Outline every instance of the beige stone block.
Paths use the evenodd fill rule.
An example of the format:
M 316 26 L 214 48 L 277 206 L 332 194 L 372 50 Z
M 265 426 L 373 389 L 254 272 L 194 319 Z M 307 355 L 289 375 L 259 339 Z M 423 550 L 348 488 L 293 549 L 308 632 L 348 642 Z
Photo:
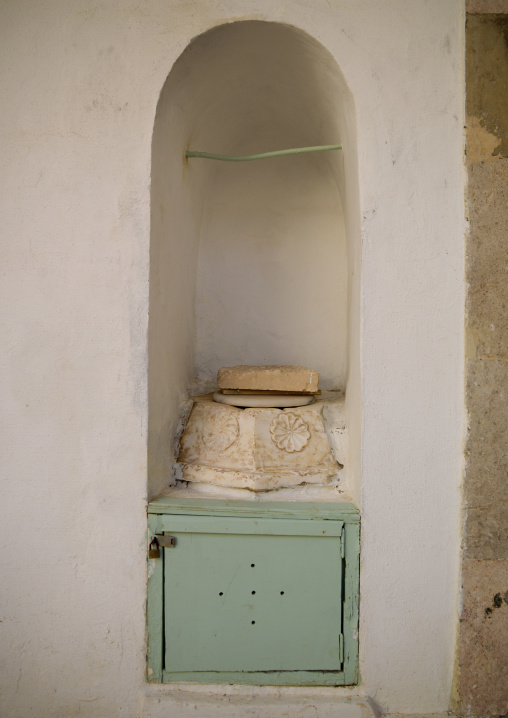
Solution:
M 508 0 L 466 0 L 466 13 L 479 13 L 498 14 L 496 13 L 504 14 L 508 13 Z
M 458 688 L 460 714 L 483 716 L 505 715 L 508 711 L 508 561 L 465 560 L 463 566 L 462 582 L 463 586 L 463 601 L 459 637 L 458 659 L 459 669 Z
M 485 503 L 481 506 L 468 509 L 466 515 L 466 548 L 464 554 L 465 558 L 472 559 L 486 560 L 490 559 L 507 560 L 508 554 L 507 505 L 506 500 Z
M 478 164 L 469 168 L 469 207 L 470 233 L 467 246 L 467 276 L 469 288 L 467 306 L 468 342 L 470 347 L 469 354 L 476 358 L 499 356 L 508 359 L 508 159 L 498 159 L 492 162 Z
M 506 100 L 506 88 L 508 81 L 508 54 L 506 50 L 506 34 L 508 30 L 508 14 L 470 14 L 467 19 L 466 28 L 466 114 L 468 118 L 476 117 L 489 134 L 498 138 L 498 143 L 491 153 L 495 156 L 508 157 L 508 104 Z
M 318 392 L 319 372 L 300 366 L 279 365 L 257 366 L 240 365 L 238 366 L 221 368 L 218 372 L 217 381 L 219 388 L 224 389 L 257 390 L 307 392 Z
M 464 491 L 466 510 L 465 550 L 467 558 L 490 559 L 508 559 L 508 481 L 508 363 L 504 361 L 477 360 L 468 362 L 467 391 L 467 400 L 469 423 L 466 447 L 466 465 Z
M 471 501 L 495 500 L 493 493 L 496 487 L 505 486 L 508 466 L 508 362 L 499 360 L 476 360 L 467 362 L 467 405 L 469 417 L 466 450 L 467 457 L 466 486 L 466 498 Z
M 474 116 L 468 116 L 466 119 L 466 158 L 467 164 L 473 164 L 485 161 L 493 161 L 499 158 L 494 153 L 499 146 L 499 137 L 486 129 L 478 118 Z

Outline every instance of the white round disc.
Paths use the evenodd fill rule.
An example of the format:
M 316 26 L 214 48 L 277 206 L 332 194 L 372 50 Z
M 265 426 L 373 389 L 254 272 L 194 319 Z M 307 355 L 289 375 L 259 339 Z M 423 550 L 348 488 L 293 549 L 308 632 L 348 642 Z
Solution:
M 220 392 L 214 392 L 213 397 L 214 401 L 233 406 L 245 408 L 288 408 L 309 405 L 315 401 L 315 397 L 311 395 L 260 395 L 238 394 L 223 394 Z

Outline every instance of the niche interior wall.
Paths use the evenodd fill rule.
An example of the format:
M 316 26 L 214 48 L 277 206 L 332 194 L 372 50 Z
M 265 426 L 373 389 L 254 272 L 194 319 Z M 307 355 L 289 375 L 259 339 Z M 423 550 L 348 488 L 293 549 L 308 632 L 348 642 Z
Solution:
M 335 61 L 324 47 L 301 30 L 277 23 L 246 21 L 219 26 L 195 38 L 175 63 L 161 93 L 154 127 L 152 158 L 149 354 L 149 496 L 155 496 L 171 479 L 173 458 L 189 391 L 214 382 L 218 367 L 239 364 L 303 364 L 320 370 L 322 388 L 345 391 L 352 373 L 355 341 L 355 284 L 351 281 L 358 258 L 352 240 L 358 221 L 355 129 L 353 100 Z M 343 150 L 234 164 L 197 159 L 185 160 L 185 149 L 235 155 L 341 142 Z

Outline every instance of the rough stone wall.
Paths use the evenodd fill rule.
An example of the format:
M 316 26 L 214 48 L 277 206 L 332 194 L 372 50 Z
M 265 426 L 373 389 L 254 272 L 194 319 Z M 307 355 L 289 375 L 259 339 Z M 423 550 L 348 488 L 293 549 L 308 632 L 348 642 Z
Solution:
M 507 714 L 508 708 L 508 385 L 508 7 L 506 0 L 472 0 L 467 4 L 466 49 L 466 156 L 468 176 L 467 207 L 470 229 L 467 245 L 467 316 L 466 338 L 468 431 L 466 445 L 466 465 L 464 489 L 465 517 L 462 581 L 462 603 L 458 657 L 458 712 L 463 715 L 490 716 Z

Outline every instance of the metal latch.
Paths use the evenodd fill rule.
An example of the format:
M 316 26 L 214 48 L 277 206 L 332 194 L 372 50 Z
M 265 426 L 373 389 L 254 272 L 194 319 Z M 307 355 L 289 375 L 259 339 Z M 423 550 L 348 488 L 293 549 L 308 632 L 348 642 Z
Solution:
M 148 558 L 153 559 L 160 558 L 160 546 L 167 548 L 173 548 L 176 544 L 176 537 L 167 535 L 155 535 L 149 545 Z
M 176 543 L 176 537 L 167 535 L 158 535 L 158 534 L 154 536 L 159 545 L 165 548 L 171 548 L 175 547 Z

